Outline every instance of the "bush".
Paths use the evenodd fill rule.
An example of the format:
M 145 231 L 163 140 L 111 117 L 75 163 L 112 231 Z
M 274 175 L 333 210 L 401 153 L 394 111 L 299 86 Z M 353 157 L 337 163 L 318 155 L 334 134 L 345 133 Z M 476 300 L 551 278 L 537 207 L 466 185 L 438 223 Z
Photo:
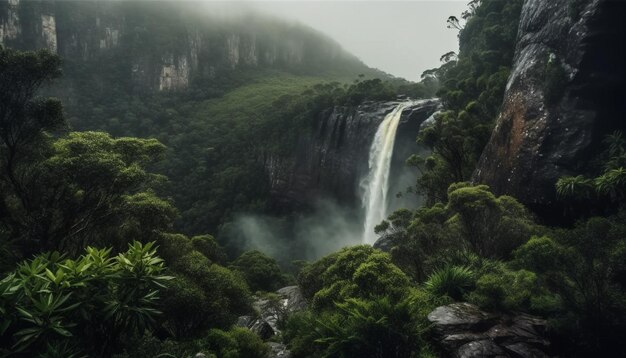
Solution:
M 151 329 L 159 312 L 156 308 L 159 298 L 159 292 L 170 277 L 162 275 L 164 269 L 163 260 L 157 257 L 152 242 L 145 245 L 135 241 L 126 252 L 114 257 L 110 257 L 110 249 L 87 248 L 86 253 L 75 260 L 62 258 L 58 253 L 43 254 L 19 265 L 16 271 L 5 277 L 0 283 L 0 339 L 7 344 L 0 352 L 6 353 L 5 348 L 27 357 L 45 352 L 70 356 L 81 351 L 94 356 L 106 356 L 120 348 L 123 337 Z
M 327 265 L 325 268 L 319 267 L 317 263 L 312 265 L 308 270 L 320 271 L 321 281 L 321 288 L 313 294 L 313 306 L 317 308 L 334 307 L 334 302 L 342 302 L 350 298 L 359 298 L 368 299 L 383 296 L 387 296 L 395 302 L 401 299 L 408 291 L 410 284 L 408 277 L 396 266 L 392 263 L 389 255 L 369 246 L 355 246 L 357 247 L 346 248 L 333 255 L 329 258 L 320 260 L 320 264 Z
M 178 279 L 168 290 L 162 308 L 165 318 L 164 327 L 175 337 L 198 337 L 207 330 L 215 327 L 226 328 L 233 324 L 237 316 L 251 312 L 251 298 L 248 286 L 241 274 L 214 263 L 201 252 L 196 250 L 196 247 L 218 260 L 222 254 L 219 248 L 209 236 L 195 237 L 191 240 L 183 235 L 166 234 L 161 236 L 161 246 L 160 250 L 169 261 L 172 273 Z
M 222 247 L 219 245 L 214 237 L 210 235 L 192 236 L 191 243 L 193 248 L 201 253 L 212 262 L 219 264 L 224 264 L 226 260 L 226 255 Z
M 457 301 L 462 299 L 464 295 L 474 287 L 475 283 L 474 273 L 468 267 L 458 266 L 446 266 L 430 275 L 425 284 L 426 289 L 431 293 L 437 296 L 447 296 Z
M 247 283 L 253 291 L 274 291 L 282 287 L 286 284 L 286 280 L 282 273 L 278 264 L 274 259 L 258 251 L 247 251 L 240 256 L 230 265 L 231 269 L 241 272 Z
M 316 314 L 312 312 L 304 312 L 293 315 L 289 320 L 285 332 L 285 338 L 295 357 L 327 356 L 332 357 L 408 357 L 421 356 L 421 352 L 425 353 L 430 349 L 421 336 L 428 325 L 425 314 L 434 308 L 433 302 L 425 299 L 426 295 L 417 292 L 409 295 L 403 300 L 395 303 L 388 297 L 379 297 L 371 299 L 347 299 L 344 303 L 339 303 L 331 310 Z
M 534 273 L 524 270 L 515 271 L 505 270 L 501 272 L 486 274 L 479 278 L 476 283 L 476 290 L 469 295 L 469 300 L 486 309 L 507 311 L 518 310 L 529 310 L 532 296 L 538 296 L 539 287 L 538 286 L 537 277 Z
M 228 331 L 224 331 L 213 329 L 208 332 L 207 341 L 211 349 L 218 357 L 225 358 L 264 358 L 267 356 L 269 349 L 263 342 L 259 336 L 247 329 L 236 327 Z

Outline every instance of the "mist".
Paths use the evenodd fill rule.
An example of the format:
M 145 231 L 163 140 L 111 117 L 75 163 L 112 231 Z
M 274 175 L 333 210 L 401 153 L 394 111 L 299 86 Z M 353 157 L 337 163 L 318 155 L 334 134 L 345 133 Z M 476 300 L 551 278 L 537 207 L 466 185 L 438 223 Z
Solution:
M 221 235 L 226 236 L 227 244 L 243 250 L 258 250 L 274 258 L 284 265 L 288 265 L 295 260 L 314 260 L 345 247 L 362 244 L 362 221 L 360 209 L 350 209 L 339 206 L 331 199 L 319 199 L 315 205 L 312 211 L 293 217 L 279 217 L 241 213 L 235 216 L 234 220 L 222 230 Z M 225 242 L 223 236 L 220 241 Z
M 273 16 L 284 20 L 303 24 L 323 33 L 339 43 L 344 49 L 361 59 L 366 65 L 379 69 L 397 77 L 418 82 L 423 71 L 440 66 L 440 57 L 445 53 L 458 50 L 458 31 L 446 28 L 446 20 L 451 15 L 459 16 L 467 7 L 466 0 L 407 1 L 306 1 L 294 0 L 280 1 L 205 1 L 206 8 L 212 13 L 224 16 L 239 14 L 251 15 L 255 13 Z

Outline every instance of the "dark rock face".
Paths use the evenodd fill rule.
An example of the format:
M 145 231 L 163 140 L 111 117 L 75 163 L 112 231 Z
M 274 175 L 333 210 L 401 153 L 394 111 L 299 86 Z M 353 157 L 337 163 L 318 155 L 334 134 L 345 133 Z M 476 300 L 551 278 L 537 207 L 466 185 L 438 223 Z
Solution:
M 470 303 L 455 303 L 450 305 L 439 307 L 428 315 L 429 321 L 433 323 L 433 334 L 440 347 L 452 357 L 462 358 L 483 357 L 549 357 L 548 353 L 550 344 L 544 337 L 547 321 L 528 315 L 522 314 L 515 316 L 508 316 L 486 313 Z
M 297 148 L 291 155 L 282 157 L 270 156 L 265 159 L 265 165 L 271 185 L 271 193 L 276 212 L 312 207 L 315 200 L 321 197 L 333 197 L 340 203 L 354 206 L 358 204 L 359 192 L 359 181 L 367 173 L 369 150 L 378 127 L 383 120 L 400 102 L 368 102 L 355 107 L 336 107 L 321 115 L 314 130 L 301 138 Z M 413 153 L 418 149 L 415 140 L 421 124 L 431 116 L 439 107 L 439 100 L 432 99 L 420 101 L 404 110 L 396 137 L 392 167 L 403 166 L 408 154 L 404 151 L 395 149 L 406 147 L 408 142 Z
M 512 195 L 539 212 L 549 209 L 554 204 L 555 192 L 554 186 L 559 177 L 583 172 L 588 169 L 589 162 L 600 150 L 603 137 L 614 130 L 625 129 L 626 99 L 626 26 L 622 20 L 626 13 L 626 2 L 602 0 L 571 1 L 567 0 L 527 0 L 523 7 L 513 68 L 507 87 L 502 109 L 491 138 L 481 157 L 473 181 L 488 184 L 496 193 Z

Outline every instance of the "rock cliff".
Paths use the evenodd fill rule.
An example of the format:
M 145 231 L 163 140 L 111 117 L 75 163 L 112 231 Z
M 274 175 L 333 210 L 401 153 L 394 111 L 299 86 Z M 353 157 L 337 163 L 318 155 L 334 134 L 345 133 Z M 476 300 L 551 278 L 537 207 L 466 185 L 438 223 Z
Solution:
M 0 44 L 23 49 L 46 48 L 61 55 L 72 70 L 65 74 L 70 77 L 77 67 L 89 65 L 89 75 L 99 81 L 116 75 L 118 79 L 131 78 L 135 91 L 161 91 L 186 89 L 195 81 L 211 81 L 222 74 L 248 68 L 271 68 L 288 69 L 301 72 L 313 68 L 320 69 L 356 65 L 368 68 L 346 52 L 335 42 L 311 29 L 261 16 L 239 15 L 218 16 L 194 2 L 86 1 L 2 0 L 0 4 Z
M 400 102 L 394 101 L 388 102 L 367 102 L 355 107 L 335 107 L 321 114 L 313 131 L 300 138 L 297 148 L 288 156 L 268 156 L 265 160 L 265 165 L 269 178 L 273 200 L 277 209 L 291 210 L 310 206 L 317 198 L 332 197 L 342 204 L 353 205 L 359 204 L 359 182 L 368 169 L 368 158 L 370 147 L 376 131 L 386 114 L 392 111 Z M 397 134 L 392 165 L 392 172 L 401 170 L 410 153 L 416 153 L 419 149 L 415 141 L 421 124 L 431 116 L 439 107 L 439 100 L 432 99 L 418 102 L 404 110 Z M 395 194 L 392 182 L 390 193 Z
M 474 175 L 474 181 L 490 185 L 496 193 L 513 195 L 540 213 L 553 208 L 555 196 L 554 185 L 560 176 L 575 175 L 588 171 L 591 160 L 600 151 L 602 138 L 613 131 L 626 129 L 626 101 L 626 26 L 623 19 L 626 14 L 626 3 L 621 1 L 597 0 L 526 0 L 522 12 L 512 73 L 509 79 L 500 115 L 490 140 L 482 155 Z

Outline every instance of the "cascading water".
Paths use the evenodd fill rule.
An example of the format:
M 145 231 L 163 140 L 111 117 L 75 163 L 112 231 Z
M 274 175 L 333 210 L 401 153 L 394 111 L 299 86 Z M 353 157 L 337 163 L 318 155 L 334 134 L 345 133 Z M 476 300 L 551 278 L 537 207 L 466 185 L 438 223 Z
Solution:
M 392 159 L 397 129 L 404 109 L 412 105 L 414 101 L 400 103 L 392 112 L 386 116 L 378 128 L 371 146 L 369 156 L 369 171 L 367 176 L 361 184 L 364 190 L 362 201 L 365 217 L 363 237 L 363 242 L 367 244 L 374 244 L 377 238 L 374 231 L 374 227 L 387 217 L 388 204 L 387 200 L 387 196 L 389 188 L 389 179 Z

